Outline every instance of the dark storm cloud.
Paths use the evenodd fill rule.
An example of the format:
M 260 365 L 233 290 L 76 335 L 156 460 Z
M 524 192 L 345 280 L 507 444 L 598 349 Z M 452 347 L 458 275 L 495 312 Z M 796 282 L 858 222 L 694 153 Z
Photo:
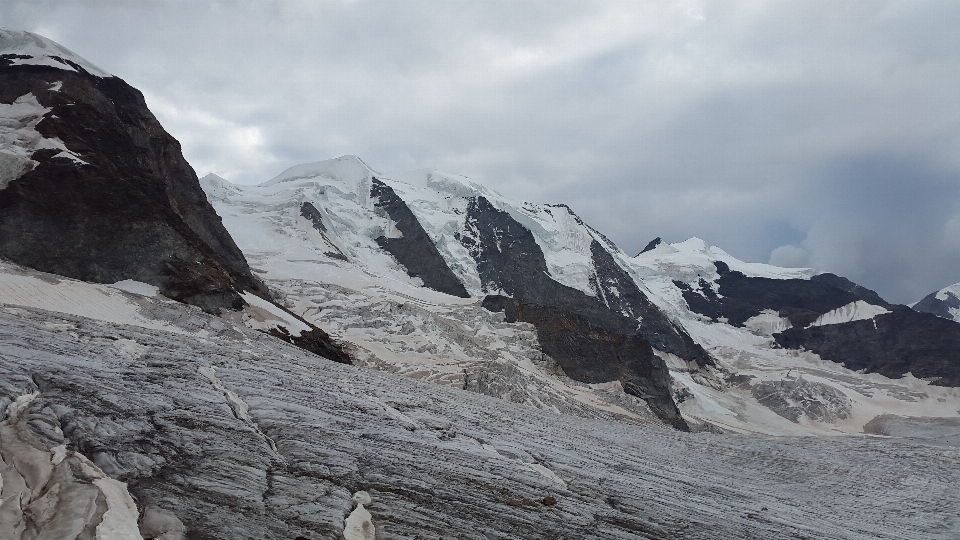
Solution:
M 534 201 L 565 202 L 632 254 L 656 235 L 673 242 L 697 235 L 745 260 L 811 265 L 857 279 L 893 301 L 908 302 L 960 279 L 960 108 L 960 32 L 960 4 L 945 2 L 453 2 L 47 2 L 7 0 L 0 5 L 0 25 L 45 34 L 141 89 L 163 125 L 183 143 L 185 154 L 201 175 L 213 171 L 240 183 L 264 181 L 291 165 L 354 153 L 386 174 L 427 166 L 470 176 L 510 196 Z

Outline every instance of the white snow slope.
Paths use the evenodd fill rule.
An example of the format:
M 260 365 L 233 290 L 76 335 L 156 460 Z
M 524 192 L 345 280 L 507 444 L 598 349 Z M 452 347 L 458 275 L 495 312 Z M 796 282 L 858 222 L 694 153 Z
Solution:
M 390 179 L 374 171 L 354 155 L 297 166 L 258 186 L 237 186 L 211 174 L 200 181 L 209 198 L 253 268 L 272 287 L 284 292 L 289 309 L 355 347 L 351 352 L 365 363 L 416 378 L 462 387 L 547 409 L 589 416 L 613 414 L 627 421 L 651 421 L 642 401 L 626 395 L 615 385 L 584 385 L 563 377 L 540 351 L 532 325 L 502 323 L 502 316 L 478 308 L 479 297 L 496 291 L 483 289 L 473 260 L 454 235 L 466 233 L 464 222 L 468 198 L 482 196 L 529 229 L 545 254 L 552 278 L 593 296 L 590 245 L 595 238 L 634 279 L 640 289 L 718 361 L 717 373 L 706 373 L 665 352 L 682 412 L 693 426 L 709 424 L 733 431 L 785 435 L 862 433 L 866 424 L 879 415 L 951 419 L 960 416 L 960 390 L 930 385 L 909 375 L 899 380 L 855 372 L 808 352 L 777 349 L 771 335 L 790 324 L 774 313 L 763 313 L 741 328 L 709 320 L 689 310 L 674 279 L 698 288 L 698 280 L 716 281 L 715 259 L 746 275 L 779 279 L 807 279 L 819 272 L 812 269 L 788 269 L 742 261 L 695 238 L 678 244 L 661 245 L 632 259 L 563 206 L 516 204 L 469 179 L 432 170 L 415 171 Z M 375 238 L 399 233 L 386 217 L 377 212 L 369 194 L 373 176 L 390 186 L 409 206 L 448 263 L 475 298 L 461 299 L 424 288 L 375 243 Z M 883 309 L 860 302 L 825 315 L 816 324 L 831 324 L 875 316 Z M 299 214 L 302 202 L 311 202 L 321 213 L 328 232 L 322 233 Z

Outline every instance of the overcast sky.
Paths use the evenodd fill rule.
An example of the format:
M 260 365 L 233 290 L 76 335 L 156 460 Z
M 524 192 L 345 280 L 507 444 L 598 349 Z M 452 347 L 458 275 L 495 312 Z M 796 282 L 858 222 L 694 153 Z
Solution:
M 818 268 L 849 277 L 895 302 L 911 302 L 960 278 L 960 2 L 692 1 L 638 2 L 487 1 L 163 2 L 2 0 L 0 26 L 44 34 L 141 90 L 164 127 L 182 142 L 185 155 L 201 176 L 211 171 L 238 183 L 260 183 L 295 164 L 355 153 L 384 175 L 425 167 L 466 175 L 515 199 L 566 204 L 632 255 L 656 235 L 671 243 L 696 235 L 744 260 Z

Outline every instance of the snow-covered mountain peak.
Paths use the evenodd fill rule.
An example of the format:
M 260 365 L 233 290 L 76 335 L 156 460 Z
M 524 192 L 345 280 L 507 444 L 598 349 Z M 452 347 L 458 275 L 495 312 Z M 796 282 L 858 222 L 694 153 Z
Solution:
M 221 200 L 231 195 L 235 195 L 241 193 L 241 188 L 235 185 L 229 181 L 213 173 L 210 173 L 200 179 L 200 184 L 209 199 Z
M 947 301 L 951 299 L 951 298 L 956 299 L 960 298 L 960 283 L 952 285 L 942 289 L 936 293 L 936 298 L 940 300 Z
M 718 276 L 715 262 L 725 263 L 730 270 L 739 272 L 751 277 L 763 277 L 775 279 L 808 279 L 820 272 L 809 268 L 783 268 L 767 264 L 745 262 L 733 256 L 716 246 L 711 246 L 701 238 L 693 237 L 682 242 L 671 244 L 659 244 L 653 249 L 639 254 L 630 260 L 637 265 L 669 275 L 673 278 L 688 282 L 697 280 L 702 277 L 712 279 Z
M 0 29 L 0 57 L 14 65 L 36 65 L 49 66 L 70 71 L 85 71 L 97 77 L 111 77 L 112 75 L 97 67 L 80 56 L 52 40 L 30 32 L 4 29 Z
M 333 159 L 297 165 L 290 168 L 260 185 L 265 186 L 271 186 L 301 182 L 317 182 L 327 185 L 335 186 L 347 193 L 359 194 L 369 190 L 371 177 L 379 174 L 370 167 L 361 159 L 354 155 L 346 155 Z
M 445 173 L 434 168 L 424 168 L 397 175 L 396 180 L 410 185 L 414 187 L 436 192 L 442 196 L 467 198 L 468 197 L 483 196 L 494 201 L 503 200 L 503 196 L 491 189 L 464 176 Z
M 930 313 L 943 318 L 960 322 L 960 282 L 930 294 L 919 301 L 910 306 L 916 311 Z

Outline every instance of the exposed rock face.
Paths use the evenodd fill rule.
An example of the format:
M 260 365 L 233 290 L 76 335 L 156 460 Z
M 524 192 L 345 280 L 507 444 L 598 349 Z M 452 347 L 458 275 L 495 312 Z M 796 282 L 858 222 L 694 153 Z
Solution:
M 823 273 L 812 276 L 809 281 L 814 283 L 827 285 L 844 291 L 854 295 L 858 299 L 877 306 L 885 306 L 890 305 L 875 292 L 859 285 L 846 278 L 830 273 Z
M 805 328 L 792 328 L 774 336 L 778 344 L 787 348 L 804 348 L 819 354 L 822 358 L 841 363 L 851 370 L 865 370 L 894 378 L 910 373 L 919 378 L 930 378 L 934 384 L 960 387 L 960 324 L 925 313 L 920 313 L 903 306 L 891 306 L 892 312 L 876 316 L 872 319 Z
M 960 290 L 960 284 L 956 284 L 951 286 L 930 294 L 912 306 L 915 311 L 921 312 L 930 313 L 939 317 L 960 322 L 960 296 L 957 295 Z
M 650 344 L 704 366 L 712 362 L 707 353 L 673 325 L 644 297 L 635 284 L 594 239 L 591 249 L 597 274 L 592 280 L 599 297 L 591 297 L 580 291 L 561 284 L 550 277 L 542 251 L 530 231 L 512 218 L 509 214 L 496 208 L 485 197 L 475 197 L 468 203 L 466 223 L 468 230 L 459 239 L 476 261 L 481 281 L 488 290 L 504 292 L 504 296 L 490 298 L 483 306 L 496 311 L 507 310 L 507 318 L 535 324 L 543 350 L 556 360 L 572 378 L 592 382 L 604 382 L 620 378 L 627 392 L 647 400 L 653 410 L 665 421 L 679 427 L 687 428 L 670 396 L 670 374 L 653 355 Z M 637 317 L 643 317 L 638 326 Z
M 116 77 L 94 75 L 75 61 L 68 70 L 46 65 L 19 65 L 17 55 L 0 56 L 0 104 L 36 104 L 31 118 L 17 117 L 17 130 L 38 132 L 41 144 L 25 147 L 4 138 L 4 163 L 12 163 L 10 155 L 32 151 L 6 177 L 4 189 L 0 189 L 0 256 L 40 270 L 94 282 L 109 283 L 130 279 L 156 285 L 164 295 L 212 311 L 243 306 L 238 290 L 264 295 L 265 287 L 251 274 L 245 260 L 201 190 L 195 173 L 183 157 L 178 142 L 166 133 L 148 109 L 141 93 Z M 31 34 L 5 31 L 0 37 L 0 52 L 27 38 L 53 43 Z
M 711 283 L 701 279 L 699 292 L 680 282 L 684 298 L 692 310 L 715 319 L 723 316 L 734 326 L 743 326 L 744 322 L 768 309 L 777 310 L 781 316 L 789 319 L 794 327 L 802 327 L 810 324 L 823 314 L 858 300 L 863 300 L 875 305 L 884 306 L 889 305 L 874 292 L 833 274 L 821 274 L 808 279 L 775 279 L 760 277 L 749 277 L 740 272 L 730 270 L 724 262 L 715 261 L 719 276 L 716 292 Z
M 645 400 L 652 411 L 665 422 L 681 430 L 689 429 L 673 399 L 669 370 L 663 360 L 654 354 L 650 342 L 638 336 L 611 331 L 592 323 L 574 312 L 541 305 L 503 296 L 491 295 L 484 299 L 482 306 L 492 311 L 504 311 L 507 322 L 527 322 L 535 325 L 543 351 L 557 362 L 565 374 L 576 380 L 589 383 L 597 383 L 620 380 L 627 393 Z
M 350 356 L 346 353 L 341 345 L 332 340 L 330 336 L 323 330 L 305 321 L 312 328 L 293 337 L 286 328 L 281 326 L 268 330 L 267 333 L 273 336 L 335 362 L 346 364 L 352 364 Z
M 635 283 L 614 261 L 595 239 L 591 245 L 593 263 L 597 273 L 591 280 L 598 297 L 591 297 L 580 291 L 561 284 L 550 277 L 542 251 L 530 231 L 512 218 L 509 214 L 494 207 L 482 196 L 470 200 L 467 218 L 468 234 L 461 235 L 460 240 L 476 260 L 482 283 L 491 291 L 501 291 L 519 300 L 562 309 L 583 317 L 598 327 L 625 334 L 637 334 L 661 349 L 702 365 L 713 363 L 708 354 L 682 331 L 675 326 L 640 292 Z M 637 317 L 642 318 L 638 326 Z
M 407 271 L 410 276 L 420 278 L 426 287 L 455 296 L 466 298 L 470 296 L 463 284 L 452 271 L 420 223 L 403 200 L 386 184 L 374 177 L 371 182 L 370 197 L 376 200 L 375 207 L 383 211 L 401 233 L 400 238 L 390 238 L 383 236 L 376 239 L 381 248 L 390 253 Z
M 596 273 L 591 279 L 598 297 L 614 315 L 621 315 L 634 320 L 640 319 L 639 334 L 657 349 L 675 354 L 689 362 L 694 362 L 701 367 L 714 364 L 713 360 L 699 344 L 695 343 L 689 335 L 670 321 L 639 289 L 633 278 L 615 262 L 610 253 L 595 239 L 591 244 L 592 260 Z
M 301 203 L 301 216 L 310 220 L 313 226 L 334 249 L 334 251 L 324 253 L 332 258 L 344 261 L 348 260 L 341 250 L 332 243 L 327 236 L 328 232 L 326 225 L 324 223 L 322 214 L 312 203 L 305 201 Z
M 656 237 L 656 238 L 650 241 L 639 253 L 642 254 L 652 250 L 662 243 L 662 239 L 660 237 Z
M 730 270 L 724 262 L 715 261 L 719 276 L 715 292 L 713 284 L 701 278 L 698 291 L 682 282 L 675 282 L 691 310 L 712 318 L 726 317 L 729 323 L 738 326 L 770 309 L 793 326 L 773 335 L 779 345 L 786 348 L 810 350 L 829 360 L 844 364 L 848 369 L 861 370 L 897 378 L 909 372 L 919 378 L 932 378 L 936 384 L 960 387 L 960 324 L 919 313 L 904 306 L 891 305 L 874 292 L 834 274 L 820 274 L 808 279 L 773 279 L 761 277 L 749 277 L 740 272 Z M 822 322 L 821 316 L 858 302 L 881 307 L 880 314 L 863 320 Z

